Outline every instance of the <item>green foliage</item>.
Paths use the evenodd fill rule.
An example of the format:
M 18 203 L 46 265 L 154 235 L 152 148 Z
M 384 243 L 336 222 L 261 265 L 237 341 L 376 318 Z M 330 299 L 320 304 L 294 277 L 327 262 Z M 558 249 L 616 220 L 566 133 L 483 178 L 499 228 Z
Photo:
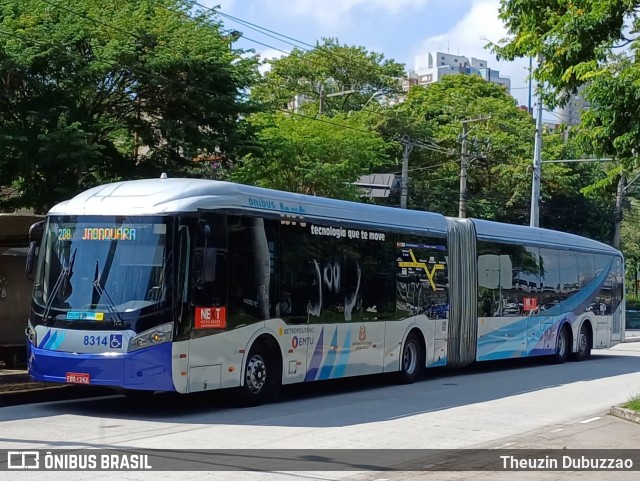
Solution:
M 591 103 L 591 108 L 583 114 L 582 124 L 589 132 L 588 141 L 592 150 L 610 156 L 615 156 L 626 171 L 633 169 L 637 165 L 638 145 L 640 138 L 640 120 L 636 113 L 640 107 L 640 69 L 636 63 L 624 58 L 616 58 L 615 62 L 610 63 L 600 71 L 598 76 L 592 79 L 585 89 L 585 98 Z
M 583 0 L 570 2 L 554 0 L 501 0 L 500 16 L 507 26 L 509 37 L 491 48 L 502 58 L 509 59 L 528 56 L 538 58 L 539 64 L 533 75 L 547 87 L 544 97 L 547 106 L 564 105 L 580 86 L 584 86 L 582 94 L 590 104 L 590 108 L 582 114 L 580 137 L 585 154 L 613 157 L 614 161 L 605 166 L 607 175 L 593 175 L 592 184 L 581 189 L 590 200 L 599 197 L 601 206 L 607 204 L 603 197 L 607 193 L 611 196 L 615 195 L 615 185 L 621 174 L 628 175 L 639 165 L 637 147 L 640 143 L 640 121 L 636 113 L 640 105 L 640 69 L 635 58 L 640 44 L 636 35 L 640 22 L 638 15 L 640 4 L 637 0 Z M 629 54 L 617 54 L 617 48 L 629 46 Z M 631 38 L 627 38 L 627 28 L 630 24 Z M 597 211 L 590 211 L 590 215 L 599 215 Z
M 249 124 L 257 133 L 258 144 L 230 173 L 231 180 L 288 191 L 348 199 L 360 199 L 360 190 L 351 185 L 359 176 L 375 172 L 388 162 L 388 152 L 392 149 L 374 129 L 379 119 L 371 110 L 377 104 L 371 101 L 376 97 L 399 92 L 399 79 L 403 74 L 403 66 L 375 52 L 370 52 L 362 47 L 341 45 L 337 39 L 323 39 L 314 50 L 306 51 L 295 49 L 288 56 L 270 61 L 270 68 L 262 81 L 251 90 L 252 99 L 271 112 L 251 116 Z M 286 114 L 295 98 L 299 103 L 294 112 Z M 322 94 L 322 110 L 319 104 Z
M 229 47 L 214 14 L 209 11 L 190 14 L 194 3 L 189 0 L 130 0 L 110 4 L 94 0 L 32 0 L 28 1 L 0 0 L 0 180 L 19 189 L 13 203 L 42 210 L 88 186 L 117 179 L 157 175 L 163 170 L 175 176 L 190 172 L 193 157 L 212 154 L 218 149 L 230 156 L 246 142 L 238 119 L 252 110 L 251 105 L 241 93 L 257 79 L 257 60 Z
M 535 70 L 535 77 L 543 82 L 547 82 L 557 90 L 546 98 L 548 105 L 566 102 L 568 94 L 574 92 L 576 88 L 597 75 L 602 63 L 606 61 L 614 45 L 629 42 L 623 31 L 625 19 L 632 19 L 634 27 L 637 21 L 637 9 L 640 4 L 637 0 L 583 0 L 575 1 L 553 0 L 500 0 L 500 17 L 505 23 L 509 36 L 498 45 L 490 44 L 491 48 L 501 58 L 509 60 L 519 57 L 541 57 L 541 66 Z
M 584 143 L 587 152 L 607 156 L 615 156 L 627 171 L 635 166 L 636 147 L 640 141 L 640 122 L 635 114 L 640 105 L 640 69 L 634 59 L 614 53 L 616 47 L 629 45 L 634 54 L 640 45 L 636 39 L 627 39 L 624 30 L 625 22 L 632 25 L 632 33 L 637 32 L 639 2 L 624 0 L 582 0 L 574 3 L 554 0 L 501 0 L 500 17 L 506 23 L 510 37 L 491 47 L 502 58 L 511 59 L 528 56 L 538 57 L 540 62 L 533 75 L 550 87 L 546 92 L 545 103 L 550 106 L 563 105 L 580 86 L 585 86 L 583 94 L 592 107 L 583 115 Z
M 626 310 L 628 311 L 632 311 L 630 310 L 636 311 L 640 310 L 640 300 L 633 300 L 627 299 L 625 302 Z
M 359 115 L 350 116 L 338 114 L 328 122 L 324 116 L 317 119 L 278 112 L 274 114 L 256 114 L 249 120 L 258 130 L 259 150 L 244 157 L 231 173 L 231 179 L 239 182 L 293 192 L 347 199 L 357 199 L 359 195 L 358 189 L 351 185 L 361 175 L 369 173 L 384 165 L 387 160 L 384 141 L 375 131 L 367 132 L 367 126 Z
M 407 135 L 415 139 L 428 139 L 441 147 L 443 151 L 416 148 L 411 152 L 410 165 L 411 184 L 409 207 L 442 212 L 448 215 L 458 215 L 458 202 L 462 121 L 491 116 L 488 120 L 468 123 L 467 149 L 469 154 L 467 215 L 483 218 L 518 221 L 508 213 L 525 206 L 530 194 L 530 178 L 525 170 L 531 163 L 534 127 L 531 116 L 517 108 L 514 99 L 501 87 L 474 76 L 452 75 L 426 87 L 416 86 L 411 89 L 405 101 L 396 107 L 381 128 L 388 138 Z
M 640 395 L 635 395 L 637 396 L 632 397 L 627 403 L 623 404 L 623 407 L 636 411 L 640 411 Z
M 404 75 L 404 66 L 392 60 L 386 60 L 382 54 L 368 51 L 363 47 L 341 45 L 337 39 L 330 38 L 319 41 L 315 49 L 308 51 L 295 49 L 285 57 L 269 61 L 270 69 L 265 75 L 263 81 L 252 90 L 252 97 L 273 109 L 288 109 L 291 102 L 296 96 L 304 102 L 303 112 L 318 114 L 321 92 L 323 96 L 322 113 L 331 115 L 336 113 L 360 110 L 377 92 L 396 93 L 400 91 L 399 79 Z M 347 94 L 339 94 L 347 91 L 354 91 Z

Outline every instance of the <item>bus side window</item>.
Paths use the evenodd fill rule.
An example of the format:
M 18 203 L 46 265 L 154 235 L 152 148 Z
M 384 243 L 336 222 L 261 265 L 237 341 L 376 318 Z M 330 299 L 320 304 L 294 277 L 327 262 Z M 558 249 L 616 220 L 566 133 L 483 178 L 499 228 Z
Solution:
M 255 323 L 270 318 L 276 310 L 277 297 L 275 292 L 276 286 L 276 275 L 277 253 L 276 249 L 277 225 L 273 220 L 250 216 L 229 216 L 228 224 L 229 240 L 229 322 L 228 327 L 232 328 Z
M 199 306 L 225 306 L 227 302 L 227 287 L 226 283 L 227 273 L 227 227 L 226 216 L 210 213 L 201 213 L 196 228 L 196 242 L 194 252 L 194 268 L 193 281 L 195 304 Z

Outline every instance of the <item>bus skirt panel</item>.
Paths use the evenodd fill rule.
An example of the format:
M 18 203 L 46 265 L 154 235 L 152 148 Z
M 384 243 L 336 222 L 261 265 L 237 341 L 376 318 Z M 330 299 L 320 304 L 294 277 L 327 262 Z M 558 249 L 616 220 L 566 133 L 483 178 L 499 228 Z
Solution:
M 64 352 L 37 348 L 29 343 L 28 364 L 29 373 L 34 381 L 119 387 L 127 389 L 158 391 L 175 391 L 172 376 L 172 344 L 168 342 L 158 345 L 127 353 L 80 353 Z

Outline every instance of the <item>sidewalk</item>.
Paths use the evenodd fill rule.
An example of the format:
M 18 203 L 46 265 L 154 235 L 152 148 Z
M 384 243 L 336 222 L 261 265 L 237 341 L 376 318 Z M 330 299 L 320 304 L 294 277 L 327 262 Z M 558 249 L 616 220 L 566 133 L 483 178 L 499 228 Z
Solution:
M 637 330 L 626 330 L 625 333 L 625 338 L 624 342 L 639 342 L 640 340 L 640 330 L 635 329 Z
M 628 450 L 637 450 L 640 445 L 640 424 L 624 420 L 608 413 L 603 413 L 591 419 L 577 420 L 567 424 L 552 425 L 485 445 L 472 447 L 487 453 L 495 452 L 497 457 L 506 453 L 513 454 L 513 450 L 558 450 L 562 453 L 566 450 L 614 450 L 606 452 L 608 456 L 615 457 L 617 452 L 624 453 Z M 635 472 L 611 471 L 551 470 L 539 471 L 453 471 L 449 466 L 449 470 L 433 471 L 400 471 L 388 473 L 372 472 L 349 477 L 349 481 L 379 481 L 383 478 L 387 481 L 514 481 L 578 481 L 586 479 L 590 481 L 636 481 L 638 477 L 637 467 Z M 472 450 L 469 455 L 474 456 Z M 588 451 L 584 454 L 591 455 Z

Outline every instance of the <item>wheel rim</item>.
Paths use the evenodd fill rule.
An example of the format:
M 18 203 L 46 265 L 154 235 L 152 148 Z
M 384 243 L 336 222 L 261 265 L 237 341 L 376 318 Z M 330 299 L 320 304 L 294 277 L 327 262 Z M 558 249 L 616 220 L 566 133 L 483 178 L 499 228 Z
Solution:
M 248 362 L 246 372 L 246 385 L 250 392 L 255 393 L 259 392 L 264 386 L 266 382 L 267 372 L 266 365 L 262 357 L 258 355 L 254 355 Z
M 407 374 L 411 374 L 415 371 L 417 363 L 417 349 L 416 344 L 410 343 L 405 346 L 403 357 L 403 369 Z
M 564 330 L 559 333 L 558 346 L 558 355 L 562 357 L 563 356 L 565 355 L 566 345 L 566 335 Z
M 579 351 L 582 355 L 583 354 L 587 351 L 588 347 L 588 337 L 586 333 L 582 330 L 581 329 L 579 340 Z

